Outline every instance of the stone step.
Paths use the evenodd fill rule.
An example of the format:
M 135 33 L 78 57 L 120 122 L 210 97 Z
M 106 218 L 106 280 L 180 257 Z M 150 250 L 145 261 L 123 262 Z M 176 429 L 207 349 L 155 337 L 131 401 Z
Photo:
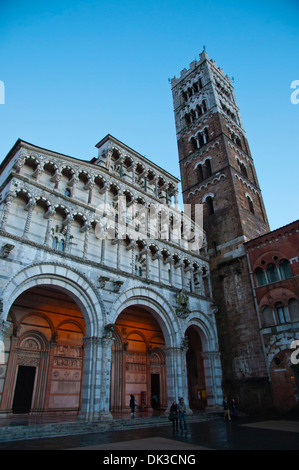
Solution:
M 144 418 L 140 417 L 123 419 L 114 419 L 111 421 L 79 422 L 57 422 L 41 424 L 16 425 L 6 426 L 2 426 L 0 421 L 0 442 L 8 442 L 13 441 L 55 437 L 82 434 L 112 431 L 129 429 L 133 429 L 171 425 L 167 416 L 154 417 L 148 417 Z M 187 422 L 198 422 L 213 419 L 213 415 L 204 412 L 187 416 Z

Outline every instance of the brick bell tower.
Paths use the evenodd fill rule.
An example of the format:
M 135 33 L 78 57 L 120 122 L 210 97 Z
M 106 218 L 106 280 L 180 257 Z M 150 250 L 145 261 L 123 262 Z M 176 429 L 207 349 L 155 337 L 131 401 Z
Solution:
M 218 310 L 216 317 L 222 360 L 224 393 L 236 398 L 244 410 L 269 406 L 270 389 L 266 362 L 259 331 L 259 325 L 253 295 L 248 265 L 243 243 L 264 234 L 270 230 L 251 154 L 242 123 L 231 80 L 204 51 L 199 56 L 199 60 L 191 63 L 188 70 L 184 68 L 179 78 L 175 77 L 171 80 L 184 204 L 203 204 L 203 221 L 207 237 L 214 299 Z

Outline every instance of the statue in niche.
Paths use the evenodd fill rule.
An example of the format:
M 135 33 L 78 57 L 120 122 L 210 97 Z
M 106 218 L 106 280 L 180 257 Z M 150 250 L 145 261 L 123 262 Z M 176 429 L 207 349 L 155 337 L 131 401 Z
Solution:
M 189 298 L 184 289 L 180 290 L 182 291 L 177 292 L 176 297 L 177 302 L 176 313 L 179 317 L 183 318 L 187 317 L 190 312 L 189 303 Z

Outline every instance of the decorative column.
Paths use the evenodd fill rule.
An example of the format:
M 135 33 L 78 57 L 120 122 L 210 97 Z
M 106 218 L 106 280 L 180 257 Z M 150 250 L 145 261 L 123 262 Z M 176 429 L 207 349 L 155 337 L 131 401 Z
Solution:
M 11 324 L 10 322 L 2 320 L 0 320 L 0 364 L 2 365 L 6 364 L 5 352 L 4 341 L 4 337 L 6 332 L 9 328 Z
M 30 228 L 31 221 L 33 210 L 36 205 L 36 201 L 32 199 L 31 198 L 25 207 L 25 210 L 29 212 L 28 213 L 27 217 L 23 234 L 23 237 L 26 238 L 28 237 L 28 233 Z
M 111 355 L 112 337 L 84 337 L 84 370 L 82 390 L 82 408 L 79 418 L 86 421 L 105 420 L 112 420 L 112 416 L 109 409 L 110 397 L 110 384 L 111 362 Z
M 88 250 L 89 232 L 90 234 L 91 224 L 88 222 L 86 222 L 83 227 L 82 227 L 80 231 L 85 233 L 84 242 L 83 253 L 83 257 L 84 259 L 87 258 Z
M 201 353 L 203 358 L 205 375 L 205 381 L 207 400 L 207 407 L 215 407 L 222 406 L 222 398 L 223 400 L 222 391 L 222 385 L 221 387 L 222 379 L 222 371 L 221 366 L 220 351 L 207 351 Z
M 53 207 L 49 207 L 48 211 L 44 214 L 44 218 L 47 219 L 48 219 L 46 231 L 45 235 L 44 244 L 45 245 L 49 246 L 52 223 L 53 218 L 55 213 L 55 209 Z
M 4 209 L 2 218 L 1 222 L 0 227 L 1 230 L 5 230 L 6 225 L 9 213 L 10 206 L 13 198 L 14 197 L 12 193 L 9 193 L 5 200 L 4 205 Z
M 132 167 L 132 184 L 135 184 L 136 180 L 136 169 L 137 165 L 136 162 L 133 162 Z
M 187 414 L 192 414 L 192 410 L 189 409 L 188 388 L 186 354 L 188 348 L 188 344 L 185 338 L 182 341 L 182 346 L 165 349 L 166 356 L 167 378 L 168 402 L 168 409 L 174 400 L 178 402 L 179 398 L 183 396 L 187 410 Z
M 66 228 L 65 241 L 65 251 L 69 252 L 70 250 L 70 244 L 71 228 L 71 224 L 73 221 L 73 219 L 71 215 L 68 215 L 66 218 L 65 222 L 62 224 L 68 228 Z

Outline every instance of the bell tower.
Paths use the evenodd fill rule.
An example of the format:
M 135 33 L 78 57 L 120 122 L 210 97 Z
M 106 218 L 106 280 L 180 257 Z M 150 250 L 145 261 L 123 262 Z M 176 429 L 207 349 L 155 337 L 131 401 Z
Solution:
M 214 298 L 218 311 L 216 315 L 219 340 L 222 353 L 223 385 L 226 393 L 233 393 L 247 409 L 251 404 L 246 403 L 249 388 L 255 383 L 254 388 L 258 400 L 261 404 L 265 392 L 268 376 L 265 358 L 260 338 L 258 321 L 253 297 L 249 270 L 243 243 L 270 231 L 256 172 L 235 96 L 232 81 L 203 50 L 198 60 L 193 61 L 187 69 L 182 70 L 179 78 L 175 77 L 171 80 L 183 197 L 184 204 L 203 204 L 203 224 L 207 235 L 208 249 Z

